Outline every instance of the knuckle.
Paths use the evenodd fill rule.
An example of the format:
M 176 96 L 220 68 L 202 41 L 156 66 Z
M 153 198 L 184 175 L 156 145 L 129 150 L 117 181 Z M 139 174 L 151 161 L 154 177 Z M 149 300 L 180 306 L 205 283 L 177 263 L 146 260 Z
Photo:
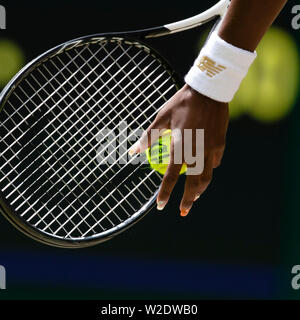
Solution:
M 193 201 L 183 201 L 181 207 L 183 209 L 190 209 L 193 205 Z
M 222 141 L 219 141 L 215 144 L 214 149 L 217 151 L 222 151 L 225 147 L 225 140 L 220 140 Z
M 222 161 L 215 161 L 214 164 L 215 165 L 212 167 L 217 168 L 220 166 L 221 162 Z
M 220 140 L 216 140 L 209 142 L 207 142 L 206 146 L 206 150 L 213 151 L 211 152 L 220 151 L 224 150 L 225 146 L 225 140 L 221 139 Z
M 201 177 L 201 180 L 203 184 L 207 185 L 211 182 L 212 178 L 212 175 L 205 175 Z
M 199 189 L 199 187 L 201 183 L 200 179 L 193 179 L 189 181 L 189 187 L 191 190 L 195 190 Z
M 178 177 L 178 174 L 172 171 L 168 172 L 164 177 L 165 183 L 168 184 L 173 184 L 177 181 Z
M 170 195 L 170 191 L 169 191 L 165 189 L 161 189 L 159 195 L 159 199 L 164 200 L 162 201 L 166 201 L 168 200 Z

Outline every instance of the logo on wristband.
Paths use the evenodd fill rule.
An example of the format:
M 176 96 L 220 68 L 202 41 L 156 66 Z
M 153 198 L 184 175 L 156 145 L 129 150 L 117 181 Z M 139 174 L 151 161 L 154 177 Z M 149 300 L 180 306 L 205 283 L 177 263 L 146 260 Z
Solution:
M 226 67 L 222 65 L 217 65 L 215 61 L 211 59 L 206 56 L 203 56 L 197 65 L 201 71 L 205 72 L 207 76 L 212 77 L 220 73 L 226 69 Z

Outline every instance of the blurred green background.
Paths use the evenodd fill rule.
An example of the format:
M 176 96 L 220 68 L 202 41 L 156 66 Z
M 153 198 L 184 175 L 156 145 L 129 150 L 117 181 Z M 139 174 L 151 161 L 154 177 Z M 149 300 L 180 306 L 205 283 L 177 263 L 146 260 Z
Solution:
M 277 299 L 300 298 L 300 292 L 291 289 L 291 267 L 300 263 L 300 182 L 300 102 L 299 97 L 300 31 L 292 28 L 291 21 L 294 16 L 291 12 L 297 1 L 289 1 L 258 47 L 258 57 L 230 107 L 231 119 L 223 163 L 215 172 L 213 181 L 206 192 L 194 206 L 190 215 L 183 220 L 179 215 L 179 203 L 185 177 L 181 178 L 166 209 L 160 214 L 154 208 L 139 224 L 112 240 L 92 248 L 72 251 L 47 247 L 28 239 L 12 227 L 3 217 L 0 221 L 0 264 L 7 268 L 7 291 L 0 291 L 0 299 L 16 298 L 97 299 L 119 299 L 142 298 L 155 299 L 172 298 Z M 25 2 L 11 0 L 0 2 L 7 10 L 7 30 L 0 30 L 0 90 L 21 67 L 44 51 L 62 42 L 88 34 L 138 29 L 160 25 L 194 15 L 210 6 L 215 1 L 152 1 L 147 3 L 139 1 L 37 1 L 29 0 Z M 181 77 L 185 75 L 199 51 L 208 31 L 206 26 L 167 38 L 153 40 L 149 43 L 160 51 L 170 62 Z

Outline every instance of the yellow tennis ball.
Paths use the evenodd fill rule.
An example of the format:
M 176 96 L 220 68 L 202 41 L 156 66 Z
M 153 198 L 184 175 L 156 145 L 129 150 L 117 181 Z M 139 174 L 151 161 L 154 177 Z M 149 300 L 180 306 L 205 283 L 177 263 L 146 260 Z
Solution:
M 24 64 L 25 59 L 24 54 L 21 48 L 14 42 L 10 40 L 0 39 L 0 87 L 4 87 L 11 78 L 13 76 L 17 73 Z
M 146 150 L 146 156 L 151 168 L 158 172 L 162 175 L 164 175 L 167 169 L 170 159 L 171 134 L 171 130 L 166 130 L 162 135 L 151 147 Z M 184 174 L 187 170 L 187 166 L 184 162 L 181 169 L 180 174 Z
M 296 41 L 289 33 L 277 27 L 271 27 L 265 35 L 257 49 L 258 57 L 254 62 L 242 83 L 234 99 L 230 104 L 230 114 L 232 119 L 244 113 L 248 113 L 256 119 L 268 123 L 277 121 L 285 117 L 291 111 L 294 106 L 298 96 L 299 86 L 299 72 L 300 68 L 299 59 L 299 54 Z

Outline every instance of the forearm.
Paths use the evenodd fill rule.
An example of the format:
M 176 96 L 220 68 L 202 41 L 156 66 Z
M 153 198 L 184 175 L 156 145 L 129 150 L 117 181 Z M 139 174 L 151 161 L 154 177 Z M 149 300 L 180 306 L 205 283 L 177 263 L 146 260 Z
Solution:
M 232 44 L 237 47 L 250 51 L 254 51 L 264 34 L 275 19 L 287 1 L 288 0 L 232 0 L 226 16 L 222 24 L 218 33 L 221 38 L 227 42 Z

